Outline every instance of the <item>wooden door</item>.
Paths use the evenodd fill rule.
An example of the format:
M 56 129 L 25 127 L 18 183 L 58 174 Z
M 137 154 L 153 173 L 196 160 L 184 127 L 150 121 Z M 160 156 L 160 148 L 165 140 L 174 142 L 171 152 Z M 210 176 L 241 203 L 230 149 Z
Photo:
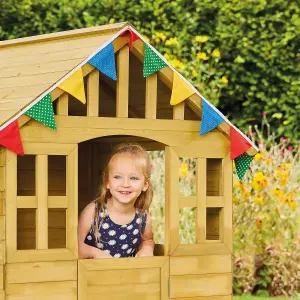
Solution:
M 141 257 L 137 258 L 114 258 L 94 260 L 78 260 L 78 300 L 92 300 L 101 299 L 118 300 L 122 299 L 141 300 L 165 300 L 169 299 L 168 294 L 169 264 L 169 257 Z
M 231 262 L 232 240 L 232 207 L 231 203 L 232 187 L 232 163 L 229 157 L 228 148 L 224 146 L 224 150 L 216 154 L 196 141 L 187 147 L 166 147 L 166 253 L 170 255 L 170 299 L 198 299 L 204 296 L 221 296 L 227 299 L 231 298 L 232 290 L 232 271 Z M 196 195 L 184 197 L 180 195 L 179 180 L 180 157 L 193 158 L 196 162 Z M 180 208 L 191 207 L 195 210 L 195 244 L 180 244 L 179 217 Z

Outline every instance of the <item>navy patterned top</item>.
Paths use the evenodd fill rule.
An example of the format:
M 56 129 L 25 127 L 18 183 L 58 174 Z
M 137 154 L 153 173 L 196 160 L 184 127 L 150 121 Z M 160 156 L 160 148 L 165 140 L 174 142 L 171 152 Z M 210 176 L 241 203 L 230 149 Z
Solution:
M 139 212 L 140 211 L 136 210 L 135 216 L 131 222 L 124 225 L 120 225 L 113 222 L 109 216 L 107 209 L 105 208 L 103 212 L 100 212 L 99 227 L 101 223 L 101 228 L 98 229 L 100 234 L 100 242 L 96 243 L 94 234 L 92 226 L 84 241 L 85 244 L 95 247 L 110 254 L 113 257 L 133 257 L 136 255 L 138 247 L 142 239 L 140 229 L 143 234 L 146 226 L 147 212 L 143 213 L 142 220 L 139 216 Z M 138 224 L 143 223 L 140 225 Z

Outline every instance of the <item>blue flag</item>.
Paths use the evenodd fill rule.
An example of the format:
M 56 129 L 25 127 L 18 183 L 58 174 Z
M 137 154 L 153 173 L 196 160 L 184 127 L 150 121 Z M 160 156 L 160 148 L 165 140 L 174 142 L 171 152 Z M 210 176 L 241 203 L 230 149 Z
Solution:
M 115 59 L 115 55 L 113 45 L 113 43 L 110 43 L 87 62 L 90 64 L 106 75 L 114 80 L 118 79 L 117 78 L 116 71 Z
M 210 131 L 215 128 L 225 120 L 212 108 L 212 107 L 208 105 L 204 99 L 202 99 L 202 119 L 200 131 L 200 135 L 202 135 Z

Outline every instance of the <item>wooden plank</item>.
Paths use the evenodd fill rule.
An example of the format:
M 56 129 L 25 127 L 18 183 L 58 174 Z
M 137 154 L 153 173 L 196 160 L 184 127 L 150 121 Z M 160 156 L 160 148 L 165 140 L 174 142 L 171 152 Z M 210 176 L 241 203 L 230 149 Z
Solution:
M 87 300 L 87 279 L 86 274 L 87 276 L 87 271 L 82 263 L 81 264 L 79 260 L 78 262 L 78 300 Z
M 96 117 L 98 117 L 99 113 L 99 71 L 95 69 L 88 75 L 87 80 L 87 116 Z
M 197 207 L 197 196 L 187 196 L 183 197 L 180 197 L 179 200 L 180 204 L 179 207 L 180 209 L 185 208 L 193 208 Z
M 30 155 L 67 155 L 76 147 L 76 143 L 72 144 L 68 143 L 69 144 L 64 144 L 58 143 L 60 144 L 46 143 L 31 143 L 23 142 L 23 146 L 25 154 Z
M 36 155 L 36 190 L 37 200 L 36 221 L 36 249 L 47 249 L 48 247 L 48 188 L 48 155 Z
M 137 284 L 142 283 L 140 284 L 155 283 L 160 283 L 160 268 L 149 268 L 145 269 L 141 268 L 139 269 L 132 269 L 114 270 L 88 271 L 86 274 L 87 282 L 88 286 L 100 286 L 104 285 L 107 286 L 116 284 L 116 278 L 118 278 L 118 285 L 131 284 Z
M 14 263 L 6 265 L 6 280 L 7 284 L 14 283 L 26 283 L 43 282 L 62 281 L 77 280 L 77 261 L 60 261 L 62 262 L 53 261 L 51 262 L 44 262 L 22 263 Z
M 4 265 L 6 261 L 5 254 L 5 241 L 1 241 L 3 242 L 0 242 L 0 265 Z
M 77 259 L 71 251 L 67 249 L 44 249 L 46 250 L 40 249 L 42 250 L 19 250 L 12 255 L 12 256 L 7 258 L 7 259 L 9 263 L 29 262 L 33 262 L 40 261 L 38 262 L 49 261 L 68 261 L 75 260 Z
M 48 196 L 48 208 L 68 208 L 68 197 L 66 196 Z
M 1 146 L 0 147 L 0 165 L 1 167 L 5 166 L 6 160 L 6 148 L 5 148 Z
M 131 269 L 150 268 L 162 267 L 169 258 L 170 257 L 161 257 L 155 256 L 157 257 L 139 257 L 131 258 L 113 259 L 115 258 L 109 259 L 92 260 L 88 259 L 80 260 L 79 263 L 88 271 L 111 270 Z
M 173 106 L 173 119 L 176 120 L 184 120 L 184 116 L 185 102 L 182 102 L 178 104 Z
M 216 208 L 220 208 L 224 207 L 224 197 L 222 196 L 207 196 L 206 201 L 206 207 L 211 208 L 215 207 Z
M 169 298 L 169 287 L 170 269 L 170 261 L 169 258 L 161 268 L 160 288 L 161 290 L 161 300 L 168 300 Z
M 88 293 L 87 299 L 91 300 L 106 299 L 115 300 L 124 299 L 137 300 L 160 299 L 160 283 L 148 283 L 146 284 L 134 284 L 118 285 L 118 284 L 107 286 L 89 286 L 87 290 L 87 295 Z
M 5 189 L 5 168 L 4 166 L 0 166 L 0 191 L 4 191 Z
M 217 274 L 195 275 L 173 276 L 170 277 L 170 298 L 183 297 L 209 296 L 228 295 L 232 293 L 232 277 L 231 273 L 226 273 L 224 274 Z
M 17 200 L 17 155 L 11 151 L 8 150 L 6 156 L 6 176 L 7 180 L 6 193 L 6 231 L 7 229 L 6 236 L 6 249 L 7 257 L 8 261 L 13 256 L 16 251 L 17 247 L 17 206 L 16 208 Z
M 171 147 L 166 147 L 165 154 L 165 248 L 166 254 L 171 254 L 176 248 L 180 244 L 179 229 L 179 195 L 180 191 L 179 186 L 179 158 Z
M 212 255 L 231 255 L 230 251 L 224 243 L 220 243 L 220 241 L 207 241 L 204 243 L 199 244 L 179 245 L 176 249 L 172 254 L 172 256 L 191 256 Z
M 0 215 L 5 215 L 5 191 L 0 191 Z
M 231 255 L 207 255 L 203 256 L 178 257 L 170 257 L 170 275 L 200 274 L 221 273 L 228 273 L 232 271 L 232 266 Z
M 203 243 L 206 239 L 206 194 L 207 196 L 206 187 L 206 159 L 204 158 L 197 158 L 196 167 L 196 193 L 197 197 L 196 220 L 196 243 Z
M 5 239 L 5 216 L 0 216 L 0 241 L 4 241 Z
M 146 90 L 145 117 L 147 119 L 156 119 L 157 101 L 157 75 L 158 74 L 154 73 L 147 77 L 146 78 Z
M 223 163 L 223 172 L 222 176 L 224 201 L 224 207 L 221 212 L 221 219 L 220 234 L 222 229 L 223 233 L 223 236 L 220 235 L 226 245 L 229 249 L 231 252 L 233 248 L 232 235 L 233 235 L 232 226 L 232 192 L 233 194 L 232 187 L 233 182 L 232 175 L 233 171 L 232 170 L 232 162 L 229 156 L 229 155 L 224 158 Z
M 194 297 L 190 298 L 192 297 L 184 297 L 176 298 L 172 298 L 172 300 L 232 300 L 232 295 L 227 295 L 225 296 L 208 296 Z
M 120 49 L 118 54 L 117 57 L 117 78 L 116 101 L 116 116 L 122 118 L 128 118 L 128 112 L 129 90 L 129 48 L 128 46 L 124 46 L 124 47 Z
M 0 265 L 0 290 L 4 290 L 4 266 L 2 265 Z
M 35 196 L 17 196 L 17 208 L 38 208 L 38 204 L 37 197 Z M 47 199 L 48 204 L 48 208 L 67 208 L 68 206 L 68 197 L 66 196 L 48 196 L 48 201 Z
M 66 190 L 66 194 L 69 199 L 66 218 L 67 226 L 66 232 L 67 236 L 67 240 L 66 241 L 67 247 L 74 255 L 76 258 L 78 255 L 78 242 L 77 238 L 78 214 L 78 146 L 76 146 L 69 154 L 67 157 L 67 162 L 66 183 L 67 181 Z
M 68 93 L 65 92 L 60 96 L 57 102 L 56 111 L 56 115 L 67 116 L 68 116 L 69 97 Z
M 51 282 L 31 283 L 27 283 L 7 284 L 6 289 L 6 299 L 9 300 L 41 300 L 39 299 L 48 300 L 55 300 L 59 299 L 68 300 L 77 300 L 77 281 L 60 281 L 56 282 Z

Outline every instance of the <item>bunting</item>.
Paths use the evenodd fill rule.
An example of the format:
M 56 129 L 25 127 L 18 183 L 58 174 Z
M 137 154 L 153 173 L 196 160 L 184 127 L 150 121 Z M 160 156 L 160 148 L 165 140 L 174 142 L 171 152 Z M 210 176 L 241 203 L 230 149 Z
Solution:
M 145 46 L 144 57 L 143 72 L 143 76 L 146 77 L 158 71 L 168 65 L 149 47 L 146 43 Z
M 231 160 L 233 160 L 239 156 L 244 153 L 250 148 L 251 148 L 251 144 L 241 135 L 232 127 L 230 127 L 230 141 L 231 139 L 230 148 L 230 156 Z
M 56 128 L 56 124 L 54 116 L 54 112 L 52 102 L 52 98 L 50 93 L 44 97 L 26 112 L 25 114 L 30 117 L 36 120 L 37 121 L 42 123 L 50 128 L 55 130 Z
M 175 105 L 178 104 L 186 99 L 195 93 L 191 87 L 175 72 L 173 72 L 173 85 L 171 98 L 170 103 L 171 105 Z
M 201 122 L 200 135 L 202 135 L 210 131 L 215 128 L 225 120 L 203 99 L 202 100 L 202 118 Z
M 90 64 L 106 75 L 114 80 L 117 80 L 116 70 L 115 59 L 115 55 L 114 50 L 113 43 L 111 42 L 87 62 Z
M 63 82 L 59 85 L 59 89 L 60 88 L 73 96 L 84 104 L 86 103 L 86 99 L 84 87 L 84 83 L 82 69 L 80 68 Z
M 133 48 L 133 42 L 136 40 L 140 39 L 138 35 L 136 34 L 135 34 L 130 28 L 126 30 L 119 36 L 122 36 L 128 33 L 130 34 L 130 41 L 129 46 L 131 52 Z
M 24 155 L 24 152 L 20 135 L 18 121 L 16 120 L 13 122 L 5 128 L 0 131 L 0 144 L 10 150 L 22 156 Z
M 241 154 L 243 155 L 241 155 L 234 159 L 235 162 L 237 174 L 240 180 L 242 180 L 244 175 L 245 175 L 246 171 L 249 167 L 251 163 L 254 158 L 254 156 L 252 156 Z

